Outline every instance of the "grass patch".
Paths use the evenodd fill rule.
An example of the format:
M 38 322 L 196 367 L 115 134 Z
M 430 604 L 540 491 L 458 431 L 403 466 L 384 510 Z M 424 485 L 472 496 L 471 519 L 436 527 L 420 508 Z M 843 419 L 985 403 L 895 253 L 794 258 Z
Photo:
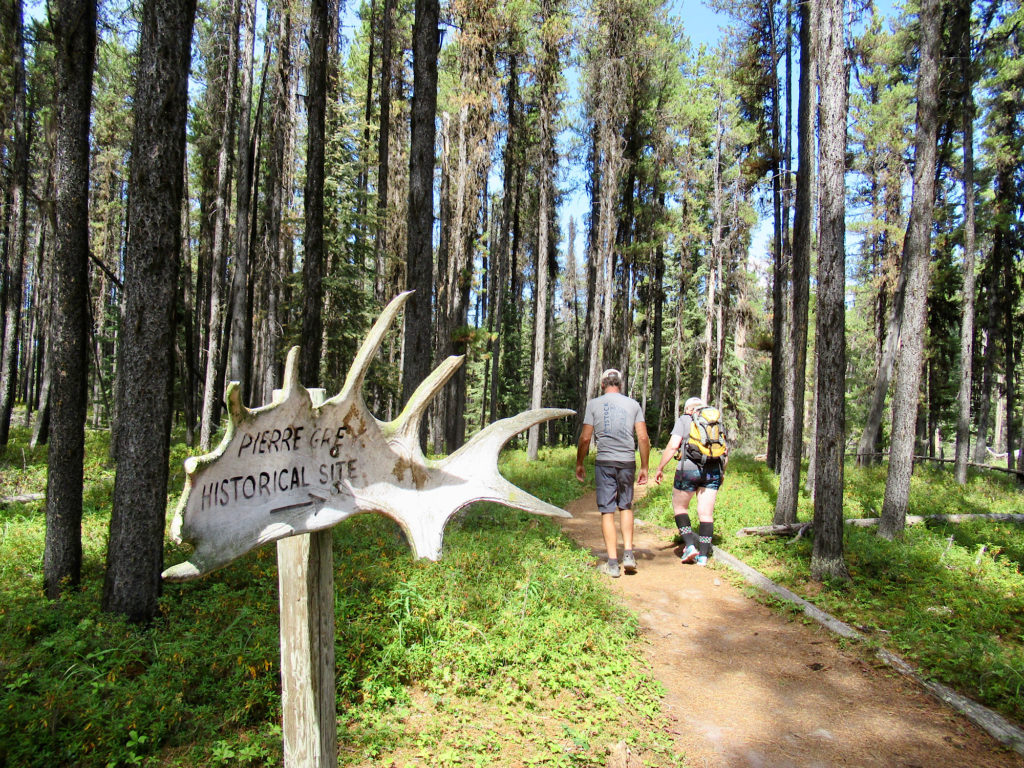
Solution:
M 492 505 L 475 505 L 450 524 L 441 563 L 414 562 L 396 525 L 376 515 L 358 516 L 334 528 L 336 580 L 336 646 L 340 765 L 467 766 L 514 762 L 523 765 L 574 766 L 604 764 L 606 745 L 623 739 L 655 765 L 676 765 L 660 714 L 660 688 L 639 662 L 636 620 L 610 597 L 581 551 L 565 539 L 553 521 Z M 41 597 L 45 504 L 10 504 L 0 514 L 0 766 L 110 766 L 279 765 L 281 761 L 277 573 L 274 547 L 265 547 L 200 581 L 166 586 L 155 625 L 141 629 L 99 611 L 113 476 L 105 433 L 90 433 L 87 451 L 83 586 L 54 605 Z M 580 492 L 572 475 L 573 453 L 545 450 L 542 463 L 528 464 L 520 451 L 503 457 L 503 471 L 516 483 L 560 506 Z M 15 429 L 11 444 L 0 458 L 0 487 L 8 494 L 45 489 L 45 450 L 22 451 L 28 436 Z M 180 491 L 185 447 L 175 442 L 171 463 L 172 506 Z M 164 563 L 179 563 L 188 553 L 168 542 Z
M 927 675 L 1021 722 L 1024 716 L 1024 526 L 1013 523 L 982 521 L 960 524 L 908 525 L 903 541 L 889 542 L 877 536 L 874 528 L 846 527 L 844 543 L 853 583 L 817 585 L 810 580 L 811 537 L 793 543 L 788 539 L 733 536 L 739 528 L 771 524 L 777 492 L 777 478 L 765 464 L 743 456 L 734 456 L 716 505 L 714 541 L 771 578 L 844 621 L 862 629 L 876 642 L 907 658 Z M 917 466 L 912 481 L 909 515 L 1022 512 L 1024 496 L 1010 477 L 971 470 L 966 486 L 956 485 L 950 468 Z M 886 478 L 885 467 L 860 468 L 849 462 L 845 468 L 844 514 L 847 518 L 876 517 L 881 508 Z M 639 517 L 673 528 L 670 480 L 652 488 L 636 508 Z M 809 520 L 814 516 L 811 498 L 801 493 L 798 519 Z

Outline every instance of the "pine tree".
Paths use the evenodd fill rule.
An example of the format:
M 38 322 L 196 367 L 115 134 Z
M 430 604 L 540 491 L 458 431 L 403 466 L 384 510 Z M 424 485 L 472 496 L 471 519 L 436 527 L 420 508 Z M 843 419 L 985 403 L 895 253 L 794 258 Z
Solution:
M 143 7 L 134 109 L 135 125 L 130 183 L 133 190 L 129 213 L 129 239 L 126 253 L 124 324 L 119 337 L 118 406 L 118 463 L 108 546 L 103 608 L 139 622 L 154 618 L 162 584 L 164 527 L 173 400 L 175 321 L 181 241 L 181 201 L 184 184 L 185 138 L 188 78 L 195 0 L 147 0 Z

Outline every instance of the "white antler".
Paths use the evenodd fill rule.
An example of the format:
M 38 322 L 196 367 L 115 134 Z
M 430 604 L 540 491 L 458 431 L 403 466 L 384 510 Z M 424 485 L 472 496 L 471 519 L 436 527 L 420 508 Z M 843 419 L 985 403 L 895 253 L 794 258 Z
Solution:
M 367 409 L 361 391 L 365 375 L 387 332 L 410 295 L 408 291 L 394 298 L 374 325 L 357 354 L 340 393 L 316 407 L 298 379 L 298 347 L 288 353 L 283 388 L 272 404 L 251 410 L 242 405 L 238 383 L 230 383 L 226 393 L 230 419 L 224 438 L 214 452 L 185 460 L 186 484 L 170 531 L 175 541 L 192 543 L 196 548 L 189 560 L 167 569 L 162 576 L 171 582 L 192 579 L 223 566 L 256 547 L 284 537 L 328 528 L 356 513 L 375 512 L 394 518 L 405 530 L 417 557 L 440 558 L 444 527 L 458 510 L 476 501 L 490 501 L 537 514 L 568 517 L 568 513 L 517 488 L 500 475 L 497 468 L 498 453 L 510 438 L 536 424 L 575 413 L 567 409 L 538 409 L 499 421 L 482 430 L 457 452 L 438 462 L 424 458 L 417 438 L 425 409 L 463 362 L 463 357 L 448 357 L 420 384 L 395 422 L 381 423 Z

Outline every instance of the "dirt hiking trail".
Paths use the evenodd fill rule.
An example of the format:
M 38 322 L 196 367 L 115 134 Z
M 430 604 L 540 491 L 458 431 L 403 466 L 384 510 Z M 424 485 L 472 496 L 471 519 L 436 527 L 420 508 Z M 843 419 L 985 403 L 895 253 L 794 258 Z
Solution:
M 663 704 L 678 751 L 693 768 L 759 768 L 856 766 L 913 767 L 963 766 L 973 768 L 1024 766 L 1024 757 L 1004 748 L 988 734 L 862 649 L 841 650 L 837 637 L 819 625 L 782 617 L 743 593 L 732 581 L 729 570 L 712 556 L 707 567 L 681 564 L 672 540 L 673 531 L 636 520 L 634 542 L 638 571 L 606 583 L 639 618 L 646 658 L 652 674 L 668 689 Z M 566 534 L 603 561 L 605 553 L 593 491 L 567 507 L 574 517 L 561 521 Z M 642 765 L 639 761 L 620 762 L 615 765 Z

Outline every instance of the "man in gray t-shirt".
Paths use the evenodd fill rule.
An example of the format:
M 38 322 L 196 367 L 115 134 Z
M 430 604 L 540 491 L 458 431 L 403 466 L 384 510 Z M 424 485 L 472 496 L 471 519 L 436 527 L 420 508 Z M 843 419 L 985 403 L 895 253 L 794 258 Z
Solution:
M 588 454 L 591 438 L 596 439 L 597 447 L 595 470 L 597 504 L 602 520 L 602 530 L 608 554 L 608 561 L 600 567 L 601 571 L 613 577 L 620 576 L 614 513 L 617 508 L 620 512 L 620 524 L 624 548 L 622 565 L 628 574 L 636 571 L 636 561 L 632 550 L 633 528 L 632 498 L 636 465 L 634 431 L 639 444 L 641 468 L 636 480 L 640 484 L 647 483 L 650 443 L 642 410 L 636 401 L 621 393 L 623 375 L 615 369 L 609 369 L 602 374 L 601 384 L 603 395 L 588 401 L 577 451 L 576 476 L 581 483 L 585 480 L 584 460 Z

